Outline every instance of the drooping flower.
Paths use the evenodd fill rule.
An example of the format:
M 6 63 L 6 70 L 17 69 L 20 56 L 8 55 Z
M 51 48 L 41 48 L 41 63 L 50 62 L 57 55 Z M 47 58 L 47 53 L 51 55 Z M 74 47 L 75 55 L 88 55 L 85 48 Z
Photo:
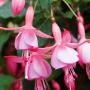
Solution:
M 64 31 L 62 35 L 61 36 L 61 32 L 59 27 L 54 21 L 52 25 L 52 30 L 55 41 L 56 45 L 55 43 L 56 47 L 55 46 L 53 52 L 52 50 L 51 64 L 55 69 L 62 68 L 63 68 L 65 72 L 65 76 L 64 77 L 65 83 L 69 90 L 75 90 L 75 87 L 74 82 L 75 84 L 74 78 L 75 80 L 74 75 L 76 75 L 73 68 L 74 67 L 74 63 L 75 65 L 77 61 L 78 63 L 78 59 L 79 61 L 77 50 L 76 52 L 73 48 L 78 45 L 73 43 L 71 43 L 71 36 L 69 31 L 65 30 Z
M 25 78 L 29 80 L 31 80 L 35 79 L 35 90 L 49 90 L 48 83 L 47 85 L 46 79 L 50 76 L 52 71 L 51 68 L 50 64 L 48 64 L 48 63 L 44 58 L 44 53 L 45 53 L 52 49 L 52 47 L 47 47 L 45 48 L 39 48 L 35 51 L 31 51 L 30 54 L 31 52 L 30 56 L 28 56 L 25 68 Z
M 25 18 L 26 21 L 24 22 L 26 23 L 25 26 L 23 26 L 21 30 L 17 36 L 15 40 L 15 45 L 16 49 L 29 49 L 31 47 L 38 47 L 38 43 L 37 36 L 35 35 L 37 35 L 44 38 L 52 38 L 52 37 L 46 34 L 45 34 L 39 30 L 34 27 L 33 27 L 32 23 L 33 25 L 34 11 L 32 6 L 30 6 L 27 10 Z
M 54 21 L 52 25 L 52 30 L 54 38 L 56 43 L 56 47 L 54 48 L 53 53 L 51 59 L 51 64 L 55 69 L 62 68 L 70 64 L 76 63 L 79 59 L 78 57 L 78 53 L 72 48 L 73 46 L 72 45 L 70 46 L 72 47 L 68 46 L 68 43 L 72 42 L 71 41 L 71 39 L 70 32 L 66 30 L 65 29 L 63 35 L 61 35 L 61 32 L 59 27 Z
M 90 48 L 90 39 L 87 39 L 85 35 L 85 30 L 83 17 L 81 15 L 79 11 L 78 10 L 78 14 L 77 12 L 79 20 L 78 23 L 78 30 L 80 38 L 80 41 L 78 42 L 82 43 L 80 42 L 87 41 L 85 42 L 78 47 L 77 49 L 79 54 L 80 62 L 81 65 L 86 64 L 86 72 L 88 76 L 89 79 L 90 75 L 89 73 L 90 73 L 89 67 L 90 65 L 90 54 L 89 56 Z
M 78 25 L 78 29 L 80 37 L 80 42 L 86 41 L 86 42 L 79 46 L 78 49 L 79 57 L 82 63 L 90 63 L 90 55 L 89 57 L 90 46 L 89 39 L 86 39 L 85 34 L 85 29 L 83 24 L 84 22 L 83 18 L 80 13 L 79 11 L 78 13 L 78 19 L 79 17 Z
M 33 48 L 37 48 L 38 46 L 38 44 L 37 35 L 44 38 L 53 38 L 53 37 L 42 32 L 36 28 L 31 24 L 33 24 L 34 12 L 33 8 L 34 7 L 30 6 L 29 7 L 27 10 L 25 18 L 25 25 L 21 27 L 15 28 L 6 28 L 0 27 L 0 29 L 7 30 L 17 30 L 17 32 L 19 32 L 17 36 L 16 35 L 15 44 L 15 48 L 18 50 L 27 50 Z
M 20 14 L 24 8 L 25 4 L 25 0 L 12 0 L 12 12 L 14 16 L 16 16 Z
M 48 84 L 47 84 L 46 80 L 50 75 L 52 71 L 50 65 L 44 58 L 44 54 L 50 51 L 53 47 L 53 46 L 49 47 L 41 48 L 30 49 L 32 50 L 27 50 L 23 51 L 23 53 L 21 57 L 19 56 L 5 56 L 8 66 L 8 70 L 10 67 L 10 71 L 15 75 L 16 75 L 16 70 L 17 71 L 16 69 L 17 65 L 15 64 L 19 63 L 20 66 L 20 63 L 23 67 L 25 71 L 25 78 L 29 80 L 33 80 L 34 78 L 35 82 L 35 90 L 49 90 Z M 17 74 L 17 75 L 19 74 L 20 76 L 20 73 Z M 21 68 L 20 71 L 22 71 Z

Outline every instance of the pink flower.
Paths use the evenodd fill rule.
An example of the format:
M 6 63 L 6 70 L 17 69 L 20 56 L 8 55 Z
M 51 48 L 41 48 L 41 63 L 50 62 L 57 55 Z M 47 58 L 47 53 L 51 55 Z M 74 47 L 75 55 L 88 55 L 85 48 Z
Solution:
M 21 27 L 15 28 L 6 28 L 0 27 L 0 29 L 5 30 L 17 30 L 17 32 L 19 32 L 17 36 L 16 35 L 15 44 L 15 48 L 18 50 L 25 50 L 33 48 L 37 48 L 38 47 L 38 43 L 37 36 L 45 38 L 53 38 L 53 37 L 42 32 L 36 28 L 31 24 L 33 24 L 34 12 L 33 8 L 34 7 L 30 6 L 29 7 L 27 10 L 25 18 L 25 25 Z
M 78 53 L 71 47 L 73 47 L 72 43 L 70 46 L 71 38 L 71 36 L 69 31 L 65 30 L 64 31 L 63 35 L 61 35 L 61 32 L 59 27 L 54 21 L 52 25 L 52 30 L 54 38 L 55 38 L 56 46 L 53 51 L 53 53 L 51 59 L 51 65 L 56 69 L 64 67 L 71 64 L 75 63 L 79 60 L 78 55 Z
M 35 79 L 35 90 L 49 90 L 48 84 L 47 83 L 45 79 L 46 79 L 50 76 L 52 71 L 51 68 L 50 64 L 48 64 L 48 63 L 44 58 L 44 54 L 51 50 L 53 47 L 46 47 L 44 48 L 37 48 L 36 50 L 32 50 L 32 52 L 30 49 L 30 54 L 31 52 L 30 56 L 28 53 L 27 58 L 27 60 L 25 68 L 25 78 L 29 80 L 31 80 Z
M 25 4 L 25 0 L 12 0 L 12 12 L 14 16 L 15 14 L 15 16 L 20 14 L 24 8 Z
M 15 40 L 15 45 L 16 49 L 28 49 L 32 47 L 38 47 L 38 43 L 37 36 L 35 35 L 37 35 L 44 38 L 52 38 L 52 37 L 46 34 L 45 34 L 39 30 L 35 28 L 32 26 L 34 15 L 34 11 L 32 6 L 30 6 L 27 11 L 26 13 L 26 17 L 25 18 L 26 22 L 25 26 L 22 27 L 20 31 Z
M 85 63 L 90 63 L 90 57 L 89 53 L 90 49 L 90 42 L 89 44 L 90 40 L 88 39 L 86 39 L 85 34 L 85 29 L 83 23 L 84 22 L 83 18 L 80 14 L 80 12 L 78 12 L 78 19 L 79 17 L 78 25 L 78 29 L 80 37 L 80 41 L 78 42 L 82 43 L 83 41 L 84 43 L 79 46 L 77 50 L 78 50 L 80 61 L 80 62 Z M 86 41 L 85 43 L 84 40 L 85 41 Z
M 88 76 L 89 79 L 90 77 L 90 69 L 89 71 L 90 63 L 90 54 L 89 56 L 90 50 L 90 45 L 89 41 L 90 43 L 90 39 L 86 39 L 85 32 L 84 23 L 83 25 L 84 21 L 83 18 L 80 13 L 78 10 L 78 17 L 79 19 L 78 24 L 78 28 L 80 39 L 79 43 L 80 41 L 80 43 L 83 42 L 85 43 L 82 44 L 77 48 L 79 55 L 80 60 L 79 61 L 80 65 L 83 66 L 83 64 L 86 64 L 86 72 Z M 84 42 L 84 41 L 85 41 L 86 42 Z
M 5 0 L 0 0 L 0 6 L 3 6 L 5 2 Z

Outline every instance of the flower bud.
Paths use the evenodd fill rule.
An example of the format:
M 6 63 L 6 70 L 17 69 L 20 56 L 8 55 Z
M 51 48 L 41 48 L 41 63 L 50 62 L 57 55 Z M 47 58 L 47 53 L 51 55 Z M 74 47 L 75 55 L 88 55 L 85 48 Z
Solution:
M 5 2 L 5 0 L 0 0 L 0 6 L 3 6 Z
M 21 13 L 25 5 L 25 0 L 12 0 L 12 11 L 13 15 L 17 16 L 18 15 Z

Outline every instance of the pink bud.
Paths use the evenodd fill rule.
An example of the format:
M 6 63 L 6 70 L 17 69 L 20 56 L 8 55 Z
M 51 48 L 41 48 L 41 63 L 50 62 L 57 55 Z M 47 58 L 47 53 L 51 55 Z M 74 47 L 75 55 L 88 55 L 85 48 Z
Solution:
M 25 5 L 25 0 L 12 0 L 12 12 L 14 16 L 15 14 L 15 16 L 20 14 L 22 11 Z
M 5 0 L 0 0 L 0 6 L 3 6 L 5 2 Z

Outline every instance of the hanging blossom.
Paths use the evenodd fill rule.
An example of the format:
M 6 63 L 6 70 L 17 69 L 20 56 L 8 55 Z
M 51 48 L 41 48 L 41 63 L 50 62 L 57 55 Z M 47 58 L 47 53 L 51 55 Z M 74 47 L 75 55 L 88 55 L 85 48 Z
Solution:
M 64 32 L 62 36 L 61 37 L 61 32 L 59 27 L 54 21 L 52 25 L 52 30 L 53 34 L 56 44 L 54 45 L 56 45 L 53 51 L 53 53 L 51 59 L 51 65 L 56 69 L 61 68 L 65 66 L 67 66 L 67 64 L 72 64 L 78 62 L 78 60 L 79 60 L 77 51 L 74 50 L 73 47 L 74 49 L 74 44 L 70 44 L 71 40 L 70 32 L 66 30 L 64 30 Z
M 43 58 L 45 58 L 45 54 L 51 50 L 53 50 L 51 49 L 55 46 L 50 46 L 52 47 L 38 48 L 37 48 L 30 50 L 25 53 L 24 52 L 24 57 L 25 55 L 27 59 L 25 67 L 25 78 L 29 80 L 35 80 L 35 90 L 49 90 L 48 84 L 46 80 L 51 74 L 52 70 L 51 69 L 50 63 L 49 65 L 48 62 Z
M 80 42 L 79 40 L 80 43 L 83 42 L 84 42 L 82 45 L 80 45 L 77 49 L 79 54 L 80 62 L 81 65 L 86 64 L 86 71 L 89 78 L 90 78 L 90 69 L 89 71 L 90 63 L 89 65 L 90 61 L 90 57 L 89 53 L 90 49 L 90 39 L 87 39 L 85 35 L 84 21 L 82 16 L 81 15 L 79 11 L 78 10 L 77 16 L 78 14 L 78 20 L 79 18 L 78 23 L 78 30 L 80 38 Z M 87 41 L 85 42 L 84 41 Z
M 35 90 L 49 90 L 48 84 L 47 83 L 45 79 L 47 79 L 51 74 L 51 70 L 52 72 L 50 65 L 51 64 L 47 64 L 49 63 L 45 60 L 43 55 L 39 54 L 39 52 L 31 52 L 31 55 L 30 55 L 26 64 L 25 71 L 25 78 L 29 80 L 31 80 L 35 79 Z
M 49 89 L 46 79 L 50 76 L 52 71 L 51 68 L 50 64 L 48 64 L 48 63 L 44 58 L 44 54 L 50 51 L 53 47 L 53 46 L 49 47 L 41 48 L 37 48 L 30 50 L 26 50 L 21 57 L 19 56 L 6 56 L 5 58 L 9 61 L 11 61 L 15 63 L 20 63 L 24 66 L 25 70 L 25 78 L 29 80 L 35 80 L 35 90 L 49 90 Z M 15 65 L 14 64 L 13 68 L 17 67 Z
M 6 28 L 0 27 L 1 30 L 17 30 L 17 32 L 19 32 L 17 36 L 16 35 L 15 44 L 15 48 L 18 50 L 24 50 L 29 49 L 35 47 L 33 48 L 37 48 L 38 47 L 38 43 L 37 36 L 39 36 L 45 38 L 53 38 L 53 37 L 42 32 L 36 28 L 32 25 L 33 23 L 34 15 L 34 11 L 32 6 L 28 6 L 30 7 L 28 8 L 25 16 L 25 25 L 21 27 L 15 28 Z
M 12 12 L 14 16 L 16 16 L 20 14 L 24 8 L 25 4 L 25 0 L 12 0 L 12 6 L 11 4 L 12 8 Z
M 80 61 L 79 60 L 77 51 L 76 51 L 72 48 L 74 48 L 78 45 L 74 43 L 70 43 L 71 41 L 71 36 L 69 31 L 68 30 L 64 30 L 63 34 L 61 36 L 61 32 L 59 26 L 58 27 L 57 23 L 53 22 L 52 26 L 52 30 L 54 38 L 56 43 L 55 42 L 56 47 L 55 45 L 53 52 L 52 51 L 51 64 L 55 69 L 62 68 L 63 68 L 63 69 L 65 72 L 65 77 L 64 75 L 65 79 L 64 78 L 65 82 L 65 83 L 69 90 L 75 90 L 75 82 L 74 78 L 75 80 L 74 76 L 76 76 L 76 72 L 75 74 L 74 69 L 76 62 Z

